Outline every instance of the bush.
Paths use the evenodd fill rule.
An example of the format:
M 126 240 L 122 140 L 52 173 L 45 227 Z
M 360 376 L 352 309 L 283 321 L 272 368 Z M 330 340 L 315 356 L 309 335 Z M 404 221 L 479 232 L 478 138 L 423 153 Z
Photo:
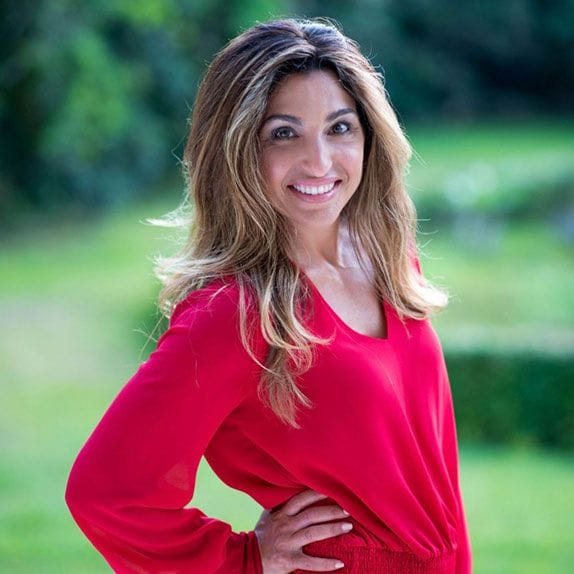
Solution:
M 574 450 L 574 386 L 571 381 L 574 370 L 574 357 L 567 355 L 534 354 L 530 352 L 506 352 L 483 350 L 450 352 L 445 348 L 445 356 L 453 393 L 460 442 L 474 442 L 528 444 L 565 450 Z

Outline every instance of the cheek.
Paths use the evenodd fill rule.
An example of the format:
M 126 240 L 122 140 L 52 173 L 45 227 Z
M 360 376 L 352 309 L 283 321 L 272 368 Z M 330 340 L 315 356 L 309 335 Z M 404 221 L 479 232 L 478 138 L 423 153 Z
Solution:
M 272 192 L 280 188 L 283 181 L 288 170 L 288 162 L 286 162 L 284 157 L 277 153 L 268 152 L 263 155 L 262 167 L 264 178 L 268 192 Z
M 277 211 L 281 209 L 282 201 L 281 184 L 283 180 L 282 175 L 282 170 L 281 165 L 273 155 L 274 154 L 265 153 L 262 157 L 261 165 L 264 187 L 264 192 L 270 205 L 274 207 Z
M 346 170 L 352 178 L 360 179 L 362 175 L 364 156 L 364 152 L 362 147 L 357 146 L 357 148 L 352 149 L 348 149 L 343 159 Z

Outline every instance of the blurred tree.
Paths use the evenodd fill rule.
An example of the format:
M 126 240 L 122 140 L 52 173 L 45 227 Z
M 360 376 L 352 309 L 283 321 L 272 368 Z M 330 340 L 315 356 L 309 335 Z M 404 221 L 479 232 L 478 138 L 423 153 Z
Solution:
M 343 24 L 345 32 L 359 41 L 363 49 L 376 64 L 382 65 L 393 99 L 402 116 L 411 120 L 454 119 L 475 119 L 483 116 L 524 115 L 533 113 L 572 114 L 574 85 L 574 0 L 554 0 L 548 3 L 537 0 L 481 0 L 354 0 L 350 2 L 339 0 L 294 0 L 295 10 L 308 16 L 328 15 Z
M 80 3 L 69 0 L 0 0 L 0 223 L 4 229 L 15 213 L 33 206 L 45 212 L 68 210 L 72 213 L 96 213 L 145 192 L 176 168 L 186 133 L 186 121 L 199 78 L 216 51 L 230 38 L 256 21 L 287 14 L 332 16 L 344 26 L 344 31 L 356 39 L 376 64 L 382 65 L 392 99 L 402 117 L 417 120 L 428 118 L 474 118 L 496 114 L 545 112 L 571 113 L 574 79 L 574 0 L 557 0 L 546 3 L 535 0 L 464 2 L 429 0 L 251 0 L 204 0 L 200 2 L 189 0 L 85 0 Z
M 0 119 L 1 133 L 0 169 L 0 222 L 7 224 L 9 214 L 33 206 L 46 211 L 67 209 L 72 213 L 98 213 L 108 206 L 124 202 L 148 189 L 175 167 L 186 130 L 186 121 L 199 77 L 215 52 L 240 28 L 249 25 L 257 16 L 266 19 L 280 2 L 260 0 L 247 4 L 238 0 L 202 2 L 166 0 L 142 0 L 136 3 L 126 0 L 106 1 L 86 0 L 80 4 L 66 0 L 42 0 L 38 2 L 3 1 L 0 25 L 0 46 L 2 57 L 0 68 Z

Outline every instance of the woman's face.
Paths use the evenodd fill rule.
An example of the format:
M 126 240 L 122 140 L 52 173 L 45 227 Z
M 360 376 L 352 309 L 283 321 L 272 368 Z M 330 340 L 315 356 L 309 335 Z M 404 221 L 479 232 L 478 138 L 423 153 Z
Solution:
M 262 164 L 267 196 L 274 207 L 288 217 L 297 227 L 311 229 L 326 228 L 336 223 L 344 207 L 356 191 L 361 180 L 364 150 L 364 134 L 353 98 L 342 88 L 336 75 L 330 71 L 312 71 L 314 72 L 293 74 L 284 79 L 275 90 L 270 99 L 260 133 L 262 148 Z

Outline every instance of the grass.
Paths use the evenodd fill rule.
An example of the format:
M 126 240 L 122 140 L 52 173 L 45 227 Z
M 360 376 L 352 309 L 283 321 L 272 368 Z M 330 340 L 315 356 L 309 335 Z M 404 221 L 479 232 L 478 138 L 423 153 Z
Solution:
M 467 169 L 471 165 L 486 164 L 498 170 L 501 177 L 510 176 L 517 170 L 526 178 L 535 177 L 539 174 L 562 169 L 572 165 L 571 159 L 574 152 L 574 118 L 560 118 L 559 120 L 503 121 L 494 123 L 485 121 L 471 127 L 465 124 L 436 126 L 415 126 L 407 131 L 413 149 L 412 172 L 409 176 L 409 187 L 414 194 L 425 193 L 429 189 L 436 189 L 438 182 L 441 182 L 453 172 Z M 504 179 L 501 183 L 501 192 L 505 187 Z
M 574 291 L 571 287 L 574 283 L 574 271 L 572 247 L 561 240 L 548 225 L 524 223 L 507 226 L 496 245 L 483 251 L 465 249 L 450 232 L 440 230 L 432 235 L 421 237 L 422 251 L 420 259 L 425 276 L 440 286 L 445 286 L 452 296 L 448 308 L 433 319 L 445 347 L 485 345 L 490 341 L 502 348 L 520 347 L 541 351 L 547 350 L 570 352 L 574 347 Z
M 561 456 L 524 450 L 473 448 L 468 447 L 461 449 L 461 476 L 464 498 L 467 511 L 477 573 L 514 573 L 529 574 L 569 572 L 574 556 L 574 534 L 571 527 L 571 521 L 574 509 L 574 491 L 570 486 L 574 477 L 574 461 Z

